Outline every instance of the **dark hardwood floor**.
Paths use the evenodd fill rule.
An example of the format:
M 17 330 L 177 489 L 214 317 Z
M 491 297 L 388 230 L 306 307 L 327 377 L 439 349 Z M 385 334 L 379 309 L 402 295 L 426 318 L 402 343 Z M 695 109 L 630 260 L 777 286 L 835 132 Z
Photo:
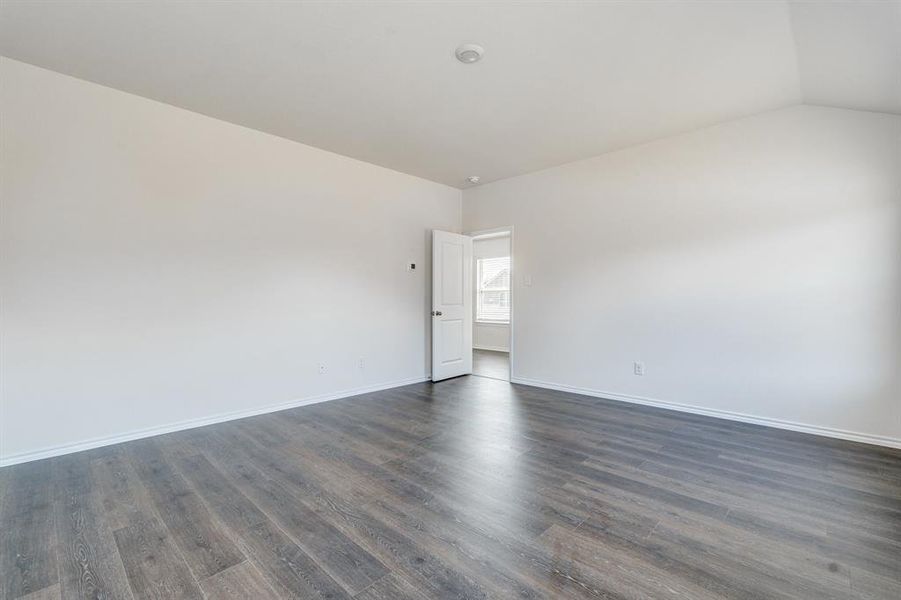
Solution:
M 695 600 L 719 598 L 901 598 L 901 452 L 766 428 L 526 387 L 481 377 L 466 377 L 435 384 L 420 384 L 167 435 L 0 470 L 0 595 L 3 599 L 148 598 L 314 598 L 382 600 L 437 598 L 673 598 Z
M 478 376 L 487 377 L 509 381 L 510 377 L 510 372 L 509 353 L 477 349 L 473 349 L 473 374 Z

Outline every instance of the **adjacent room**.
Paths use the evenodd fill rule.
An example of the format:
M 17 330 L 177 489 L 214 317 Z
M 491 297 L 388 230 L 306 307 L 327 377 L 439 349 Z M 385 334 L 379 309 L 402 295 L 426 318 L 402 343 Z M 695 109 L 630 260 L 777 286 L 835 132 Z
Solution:
M 511 233 L 508 228 L 493 232 L 473 235 L 473 286 L 474 291 L 472 337 L 473 360 L 472 375 L 487 377 L 510 381 L 510 337 L 512 308 L 511 287 L 512 276 L 511 251 Z
M 578 1 L 0 0 L 0 600 L 324 599 L 901 600 L 901 0 L 582 0 Z

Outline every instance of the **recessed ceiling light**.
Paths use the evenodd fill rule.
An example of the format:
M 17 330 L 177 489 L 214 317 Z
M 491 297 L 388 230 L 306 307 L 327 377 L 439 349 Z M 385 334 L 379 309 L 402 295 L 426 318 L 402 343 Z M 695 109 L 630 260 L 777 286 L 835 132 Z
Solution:
M 467 181 L 472 184 L 477 184 L 480 182 L 480 178 L 481 177 L 473 175 L 475 176 L 471 176 L 467 177 Z
M 455 49 L 455 57 L 461 62 L 465 64 L 471 64 L 480 60 L 485 50 L 480 46 L 473 44 L 464 44 Z

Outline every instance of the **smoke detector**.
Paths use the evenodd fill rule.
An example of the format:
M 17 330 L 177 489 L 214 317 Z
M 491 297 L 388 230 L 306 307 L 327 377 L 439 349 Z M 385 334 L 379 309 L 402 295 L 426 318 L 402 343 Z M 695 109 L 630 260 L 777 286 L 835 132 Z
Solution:
M 464 44 L 456 48 L 455 53 L 456 58 L 461 62 L 465 64 L 471 64 L 479 61 L 482 57 L 484 50 L 482 47 L 474 44 Z
M 467 181 L 472 184 L 478 184 L 480 181 L 480 177 L 475 175 L 467 177 Z

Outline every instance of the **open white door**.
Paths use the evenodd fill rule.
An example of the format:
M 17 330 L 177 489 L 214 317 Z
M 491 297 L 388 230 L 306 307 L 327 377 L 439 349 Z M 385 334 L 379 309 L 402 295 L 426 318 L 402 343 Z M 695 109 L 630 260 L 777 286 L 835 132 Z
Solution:
M 467 236 L 433 229 L 432 305 L 432 380 L 436 381 L 472 373 L 472 277 L 471 273 L 472 259 L 472 239 Z

